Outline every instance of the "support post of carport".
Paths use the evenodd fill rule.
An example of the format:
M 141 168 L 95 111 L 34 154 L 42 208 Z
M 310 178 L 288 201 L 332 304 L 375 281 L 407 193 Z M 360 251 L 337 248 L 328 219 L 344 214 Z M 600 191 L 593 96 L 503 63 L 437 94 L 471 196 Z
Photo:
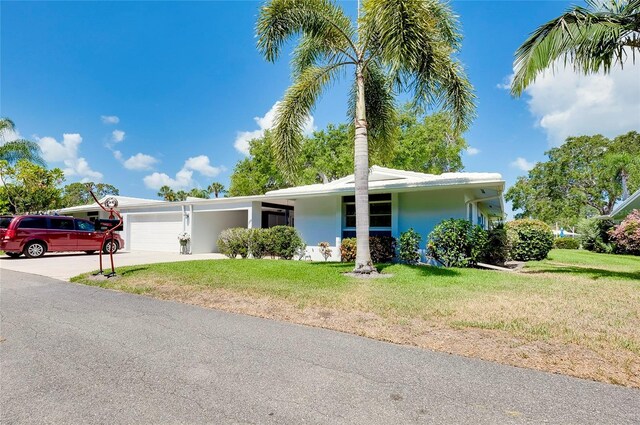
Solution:
M 248 228 L 262 228 L 262 203 L 258 201 L 253 201 L 248 213 Z

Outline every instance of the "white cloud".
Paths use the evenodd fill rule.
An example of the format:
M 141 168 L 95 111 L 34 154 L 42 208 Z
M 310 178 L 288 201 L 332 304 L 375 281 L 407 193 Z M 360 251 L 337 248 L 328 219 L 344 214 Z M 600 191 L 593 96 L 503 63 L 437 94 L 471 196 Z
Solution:
M 510 167 L 517 168 L 523 171 L 528 171 L 532 169 L 535 165 L 535 163 L 529 161 L 522 157 L 518 157 L 514 161 L 510 163 Z
M 23 138 L 19 132 L 18 130 L 10 130 L 6 129 L 1 132 L 0 133 L 0 145 L 19 139 Z
M 502 83 L 497 84 L 496 87 L 503 90 L 507 90 L 510 91 L 511 89 L 511 85 L 515 76 L 514 72 L 504 78 Z
M 73 134 L 63 134 L 63 138 L 61 142 L 52 137 L 35 138 L 42 151 L 43 159 L 48 162 L 60 162 L 64 164 L 65 168 L 63 169 L 65 176 L 74 176 L 78 177 L 83 181 L 100 181 L 103 177 L 102 173 L 93 170 L 84 157 L 78 157 L 78 153 L 79 147 L 82 142 L 82 138 L 80 134 L 75 133 Z
M 640 130 L 640 76 L 640 63 L 627 62 L 623 68 L 613 67 L 610 74 L 601 73 L 589 75 L 576 74 L 571 66 L 566 68 L 559 66 L 553 71 L 548 71 L 540 76 L 526 90 L 530 112 L 535 118 L 536 124 L 544 130 L 550 145 L 559 146 L 570 136 L 601 134 L 607 137 L 614 137 L 632 130 Z
M 236 150 L 245 155 L 249 155 L 249 142 L 254 139 L 262 137 L 265 131 L 271 129 L 274 124 L 278 106 L 281 101 L 277 101 L 263 117 L 254 117 L 254 119 L 259 128 L 252 131 L 239 131 L 234 142 L 234 146 Z M 314 120 L 313 116 L 309 115 L 303 127 L 303 133 L 309 135 L 315 131 Z
M 120 120 L 119 117 L 115 116 L 108 116 L 102 115 L 101 117 L 101 121 L 105 124 L 115 124 L 119 123 Z
M 121 152 L 122 151 L 116 150 L 112 152 L 115 159 L 121 162 L 123 161 L 123 156 Z
M 477 148 L 473 147 L 469 147 L 466 149 L 466 153 L 470 156 L 473 156 L 479 154 L 481 151 Z
M 116 130 L 118 129 L 112 131 L 112 141 L 116 143 L 119 143 L 123 141 L 125 137 L 125 132 L 121 130 Z
M 158 159 L 157 159 L 152 156 L 141 153 L 132 156 L 123 162 L 124 167 L 130 170 L 151 170 L 154 165 L 158 163 Z M 120 160 L 122 157 L 119 151 L 115 151 L 120 154 Z M 116 154 L 114 151 L 114 157 Z
M 174 179 L 165 173 L 155 172 L 142 178 L 144 183 L 148 188 L 154 189 L 158 189 L 162 186 L 166 185 L 174 189 L 184 189 L 195 185 L 193 178 L 194 170 L 200 174 L 207 177 L 214 177 L 226 169 L 223 167 L 217 167 L 211 166 L 209 158 L 205 155 L 199 155 L 201 156 L 191 157 L 186 160 L 181 170 L 177 172 Z

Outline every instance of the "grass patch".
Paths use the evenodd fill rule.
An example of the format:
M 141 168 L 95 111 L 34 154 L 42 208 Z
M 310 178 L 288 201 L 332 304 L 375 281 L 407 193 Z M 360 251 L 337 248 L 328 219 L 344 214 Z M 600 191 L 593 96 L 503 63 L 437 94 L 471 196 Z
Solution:
M 77 282 L 234 311 L 336 329 L 382 339 L 514 364 L 640 387 L 640 257 L 599 254 L 574 250 L 553 250 L 547 260 L 528 263 L 522 273 L 506 273 L 475 269 L 449 269 L 391 264 L 380 266 L 381 272 L 394 275 L 384 279 L 358 279 L 342 275 L 353 268 L 350 264 L 263 260 L 209 260 L 126 267 L 119 269 L 120 280 L 90 281 L 85 275 L 71 279 Z

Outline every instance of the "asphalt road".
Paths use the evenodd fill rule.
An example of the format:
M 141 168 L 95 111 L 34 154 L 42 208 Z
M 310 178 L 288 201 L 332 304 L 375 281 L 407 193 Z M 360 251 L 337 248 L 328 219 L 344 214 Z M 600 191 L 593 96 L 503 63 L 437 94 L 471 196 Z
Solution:
M 482 361 L 379 342 L 346 334 L 211 310 L 53 280 L 45 277 L 2 270 L 0 278 L 0 404 L 1 424 L 24 423 L 158 424 L 169 423 L 276 423 L 299 424 L 317 423 L 388 424 L 420 423 L 461 424 L 559 423 L 564 424 L 640 424 L 640 391 Z

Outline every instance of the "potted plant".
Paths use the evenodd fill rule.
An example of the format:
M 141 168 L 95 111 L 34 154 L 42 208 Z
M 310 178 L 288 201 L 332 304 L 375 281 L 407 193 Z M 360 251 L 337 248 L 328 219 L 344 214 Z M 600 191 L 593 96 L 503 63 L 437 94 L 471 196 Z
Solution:
M 180 245 L 180 254 L 190 254 L 188 246 L 190 239 L 190 234 L 187 232 L 182 232 L 178 234 L 178 238 Z

